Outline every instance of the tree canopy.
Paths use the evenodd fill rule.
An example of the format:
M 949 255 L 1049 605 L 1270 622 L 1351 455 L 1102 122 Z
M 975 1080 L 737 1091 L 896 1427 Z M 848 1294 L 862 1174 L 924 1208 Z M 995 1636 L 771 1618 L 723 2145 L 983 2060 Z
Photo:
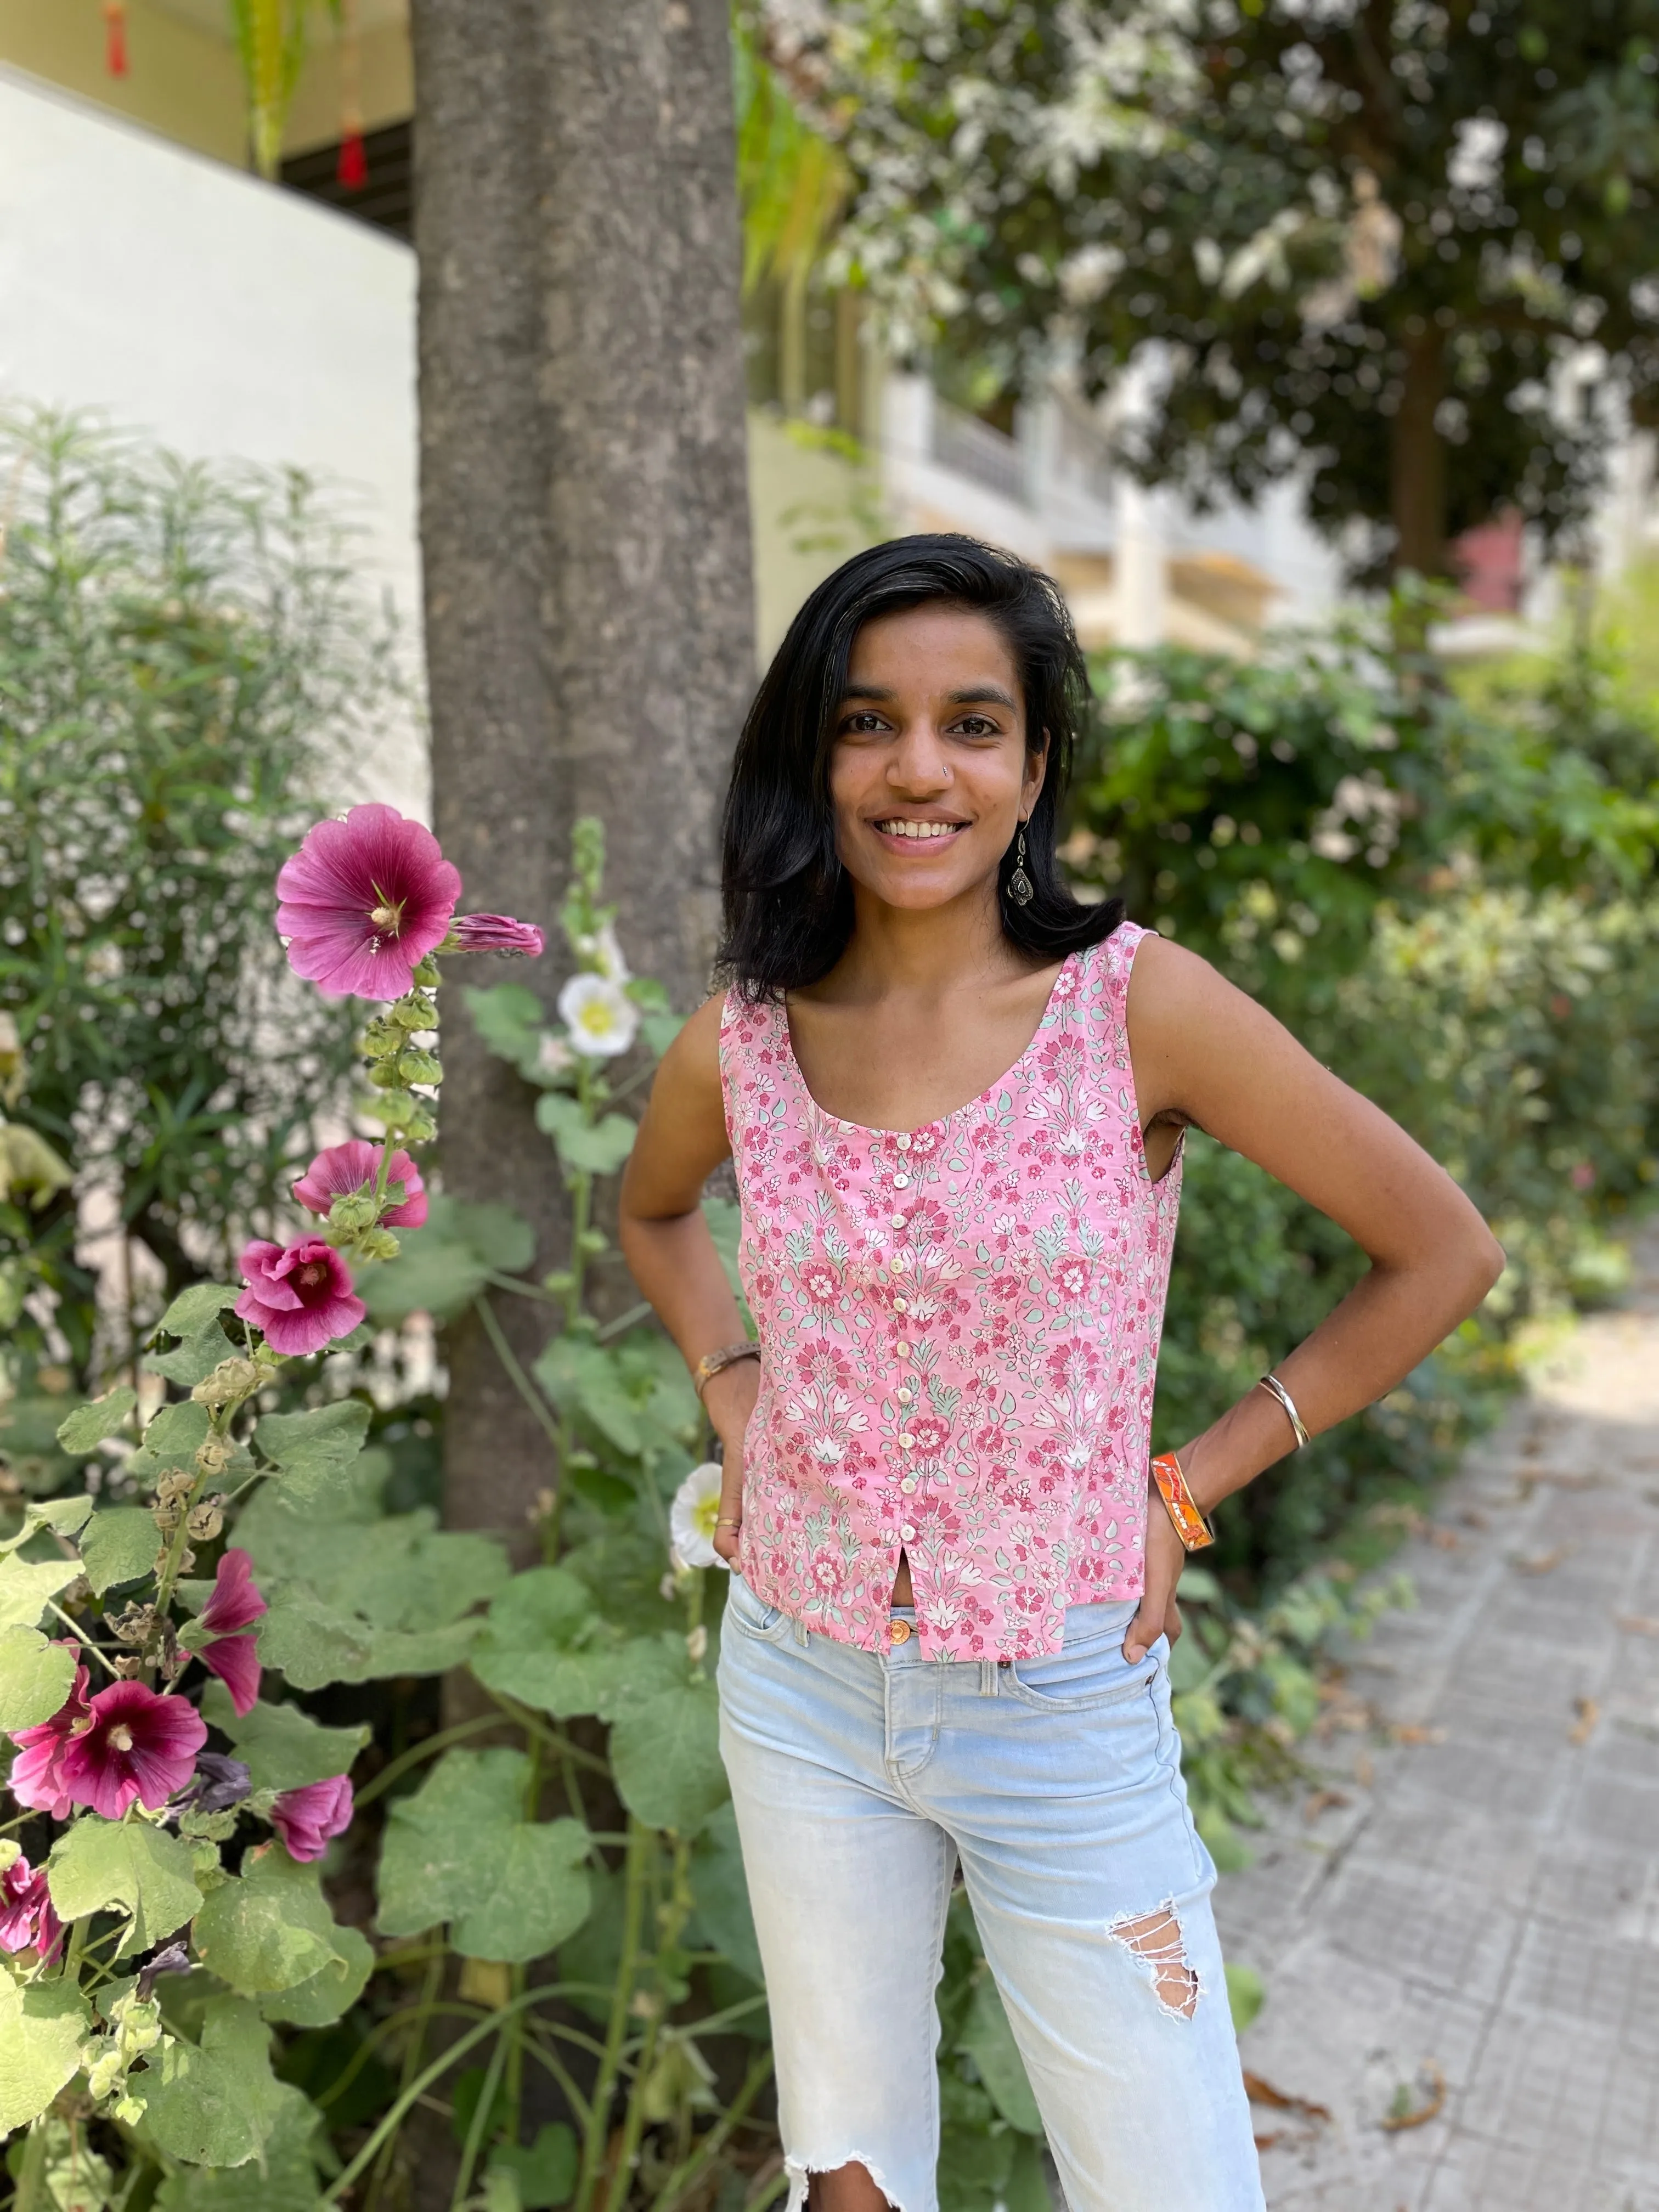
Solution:
M 809 33 L 823 118 L 842 135 L 859 185 L 842 252 L 884 305 L 901 346 L 969 349 L 1002 389 L 1060 367 L 1097 395 L 1144 363 L 1116 436 L 1131 466 L 1197 494 L 1255 495 L 1273 479 L 1305 471 L 1311 516 L 1362 574 L 1393 565 L 1440 571 L 1449 537 L 1513 503 L 1553 543 L 1569 537 L 1592 502 L 1609 445 L 1650 406 L 1659 344 L 1659 0 L 1190 0 L 1176 8 L 1041 0 L 840 0 Z

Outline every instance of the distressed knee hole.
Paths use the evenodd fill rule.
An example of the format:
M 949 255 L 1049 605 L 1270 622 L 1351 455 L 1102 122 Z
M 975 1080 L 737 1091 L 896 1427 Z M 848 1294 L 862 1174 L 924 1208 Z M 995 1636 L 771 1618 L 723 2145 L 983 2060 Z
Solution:
M 805 2181 L 805 2197 L 807 2212 L 901 2212 L 894 2199 L 889 2195 L 875 2169 L 857 2159 L 831 2166 L 790 2160 L 787 2164 L 792 2176 L 798 2175 Z
M 1171 1900 L 1154 1911 L 1134 1917 L 1123 1917 L 1109 1924 L 1108 1933 L 1124 1945 L 1145 1968 L 1164 2008 L 1185 2019 L 1193 2018 L 1200 1992 L 1200 1975 L 1187 1960 L 1181 1926 Z

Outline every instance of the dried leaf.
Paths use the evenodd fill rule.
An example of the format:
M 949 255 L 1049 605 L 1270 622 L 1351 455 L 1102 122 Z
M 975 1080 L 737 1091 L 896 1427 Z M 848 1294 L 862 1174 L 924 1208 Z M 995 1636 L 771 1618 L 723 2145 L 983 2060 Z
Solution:
M 1361 1752 L 1355 1762 L 1354 1777 L 1356 1782 L 1361 1788 L 1370 1789 L 1375 1778 L 1374 1762 L 1369 1752 Z
M 1328 2120 L 1331 2118 L 1328 2109 L 1311 2100 L 1283 2092 L 1256 2074 L 1246 2069 L 1243 2076 L 1248 2097 L 1252 2102 L 1266 2105 L 1273 2109 L 1295 2112 L 1308 2119 Z
M 1563 1544 L 1547 1553 L 1529 1558 L 1516 1558 L 1512 1563 L 1517 1571 L 1530 1575 L 1540 1575 L 1551 1571 L 1560 1565 L 1569 1557 L 1575 1547 Z
M 1418 2127 L 1437 2117 L 1445 2104 L 1446 2083 L 1443 2071 L 1431 2061 L 1419 2069 L 1419 2081 L 1427 2080 L 1429 2087 L 1426 2100 L 1415 2109 L 1409 2106 L 1410 2089 L 1403 2084 L 1396 2094 L 1395 2103 L 1397 2109 L 1382 2117 L 1379 2124 L 1383 2130 L 1396 2131 Z
M 1397 1744 L 1415 1746 L 1437 1744 L 1445 1741 L 1447 1732 L 1444 1728 L 1408 1723 L 1394 1723 L 1389 1729 L 1390 1739 Z
M 1310 1822 L 1316 1819 L 1324 1810 L 1347 1806 L 1352 1802 L 1346 1793 L 1339 1790 L 1326 1788 L 1312 1793 L 1304 1803 L 1303 1809 L 1304 1820 Z
M 1659 1638 L 1659 1620 L 1650 1616 L 1631 1615 L 1620 1615 L 1615 1617 L 1615 1626 L 1626 1632 Z
M 1598 1700 L 1580 1695 L 1574 1699 L 1574 1706 L 1577 1717 L 1569 1734 L 1569 1741 L 1576 1745 L 1583 1745 L 1589 1741 L 1599 1719 L 1600 1709 Z

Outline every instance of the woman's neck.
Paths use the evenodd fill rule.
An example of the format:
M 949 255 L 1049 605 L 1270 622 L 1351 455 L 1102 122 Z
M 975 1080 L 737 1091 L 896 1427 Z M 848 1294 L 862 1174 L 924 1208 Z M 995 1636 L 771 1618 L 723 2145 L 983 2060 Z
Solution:
M 854 925 L 845 951 L 824 981 L 825 994 L 843 1000 L 872 1000 L 893 995 L 934 1000 L 1024 967 L 1003 931 L 994 885 L 981 887 L 943 906 L 920 910 L 896 908 L 854 885 Z

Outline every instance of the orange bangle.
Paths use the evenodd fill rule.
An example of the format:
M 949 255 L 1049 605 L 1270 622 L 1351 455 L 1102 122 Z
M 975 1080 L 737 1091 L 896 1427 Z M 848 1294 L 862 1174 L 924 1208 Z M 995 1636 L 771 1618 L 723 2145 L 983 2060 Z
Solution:
M 1157 1455 L 1151 1462 L 1151 1472 L 1179 1538 L 1188 1553 L 1206 1547 L 1216 1542 L 1216 1533 L 1210 1519 L 1200 1510 L 1193 1497 L 1176 1456 L 1173 1453 Z

